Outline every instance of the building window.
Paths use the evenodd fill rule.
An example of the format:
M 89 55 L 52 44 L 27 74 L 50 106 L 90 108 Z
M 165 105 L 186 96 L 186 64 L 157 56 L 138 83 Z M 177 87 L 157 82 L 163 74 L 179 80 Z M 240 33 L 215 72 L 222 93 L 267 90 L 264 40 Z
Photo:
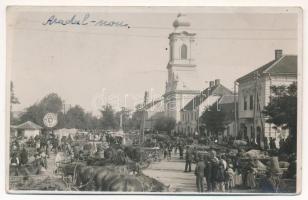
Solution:
M 244 100 L 244 110 L 247 110 L 247 97 L 245 95 Z
M 254 106 L 254 100 L 253 95 L 250 95 L 250 110 L 252 110 Z
M 184 43 L 181 47 L 181 59 L 187 59 L 187 47 Z

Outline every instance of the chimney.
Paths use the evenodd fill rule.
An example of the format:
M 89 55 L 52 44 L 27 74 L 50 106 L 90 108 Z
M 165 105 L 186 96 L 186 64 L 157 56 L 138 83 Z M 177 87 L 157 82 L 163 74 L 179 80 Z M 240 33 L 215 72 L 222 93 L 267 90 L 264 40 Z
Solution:
M 220 84 L 220 79 L 215 79 L 215 86 L 221 85 Z
M 282 57 L 283 53 L 283 50 L 281 49 L 276 49 L 275 52 L 275 60 L 276 60 Z
M 214 86 L 214 81 L 210 81 L 209 84 L 209 86 L 210 88 Z

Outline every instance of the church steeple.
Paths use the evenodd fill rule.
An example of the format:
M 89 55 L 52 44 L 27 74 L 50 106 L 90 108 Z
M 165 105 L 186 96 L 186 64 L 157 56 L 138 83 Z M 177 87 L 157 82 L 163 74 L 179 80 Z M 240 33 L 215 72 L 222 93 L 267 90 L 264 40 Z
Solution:
M 173 27 L 175 28 L 175 31 L 177 31 L 181 29 L 181 28 L 185 28 L 190 27 L 191 24 L 190 23 L 186 17 L 186 15 L 181 13 L 180 12 L 177 16 L 177 17 L 173 23 Z
M 172 65 L 186 65 L 186 66 L 190 65 L 191 67 L 195 66 L 194 61 L 193 54 L 195 38 L 195 34 L 187 32 L 191 24 L 186 17 L 186 15 L 180 13 L 177 17 L 173 23 L 174 30 L 169 36 L 170 56 L 168 68 Z
M 166 83 L 166 90 L 164 95 L 165 111 L 166 115 L 175 118 L 177 123 L 180 119 L 180 111 L 186 103 L 192 99 L 195 95 L 199 94 L 199 90 L 194 87 L 193 82 L 195 82 L 197 75 L 195 62 L 194 57 L 195 35 L 197 34 L 188 32 L 191 24 L 184 14 L 179 13 L 173 23 L 174 31 L 169 34 L 170 57 L 167 65 L 168 73 L 168 79 Z
M 195 37 L 196 34 L 187 32 L 191 24 L 186 17 L 186 15 L 180 13 L 177 17 L 173 23 L 173 27 L 176 29 L 171 33 L 169 34 L 170 56 L 169 61 L 167 66 L 168 72 L 168 81 L 166 85 L 166 91 L 182 90 L 191 89 L 190 84 L 190 80 L 187 79 L 186 76 L 194 71 L 196 67 L 195 62 L 193 55 L 194 55 Z

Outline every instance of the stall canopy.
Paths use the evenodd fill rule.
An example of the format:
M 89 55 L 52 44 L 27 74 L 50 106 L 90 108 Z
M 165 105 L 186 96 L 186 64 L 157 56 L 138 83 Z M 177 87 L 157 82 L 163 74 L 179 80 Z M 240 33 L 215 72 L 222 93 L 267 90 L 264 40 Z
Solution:
M 33 122 L 29 121 L 28 121 L 13 127 L 16 131 L 16 136 L 21 136 L 29 138 L 30 136 L 34 137 L 39 134 L 42 128 L 42 127 L 38 125 Z
M 62 138 L 63 136 L 68 137 L 69 137 L 69 134 L 72 138 L 72 140 L 77 133 L 78 131 L 79 130 L 74 128 L 70 129 L 62 128 L 64 129 L 60 129 L 54 130 L 54 134 L 59 137 Z

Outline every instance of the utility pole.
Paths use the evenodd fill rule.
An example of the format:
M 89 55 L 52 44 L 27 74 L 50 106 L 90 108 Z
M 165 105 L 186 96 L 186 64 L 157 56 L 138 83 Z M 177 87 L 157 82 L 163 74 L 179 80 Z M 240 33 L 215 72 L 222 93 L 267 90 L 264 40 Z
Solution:
M 238 136 L 238 115 L 237 117 L 238 113 L 236 112 L 239 112 L 238 109 L 237 103 L 239 103 L 239 101 L 236 101 L 236 96 L 237 92 L 236 87 L 237 87 L 237 83 L 235 80 L 234 85 L 234 118 L 235 122 L 234 127 L 235 130 L 234 131 L 235 135 Z
M 145 125 L 146 111 L 146 107 L 148 100 L 148 95 L 149 95 L 148 91 L 145 91 L 143 106 L 142 113 L 142 119 L 140 135 L 141 137 L 140 143 L 142 143 L 143 145 L 144 141 L 144 131 Z
M 262 116 L 261 108 L 260 104 L 258 88 L 259 88 L 259 80 L 260 76 L 258 72 L 256 72 L 255 77 L 255 91 L 254 108 L 254 128 L 255 142 L 257 139 L 257 142 L 262 149 L 264 147 L 263 138 L 264 130 Z M 262 130 L 258 131 L 257 126 L 257 125 L 259 121 L 258 118 L 260 118 L 261 127 L 260 129 Z M 259 137 L 259 141 L 258 138 L 258 134 L 260 134 Z
M 257 135 L 257 112 L 256 114 L 257 110 L 257 100 L 258 90 L 257 92 L 258 88 L 258 72 L 256 72 L 255 75 L 255 92 L 254 97 L 253 101 L 254 99 L 253 110 L 253 123 L 254 137 L 254 141 L 256 141 Z

